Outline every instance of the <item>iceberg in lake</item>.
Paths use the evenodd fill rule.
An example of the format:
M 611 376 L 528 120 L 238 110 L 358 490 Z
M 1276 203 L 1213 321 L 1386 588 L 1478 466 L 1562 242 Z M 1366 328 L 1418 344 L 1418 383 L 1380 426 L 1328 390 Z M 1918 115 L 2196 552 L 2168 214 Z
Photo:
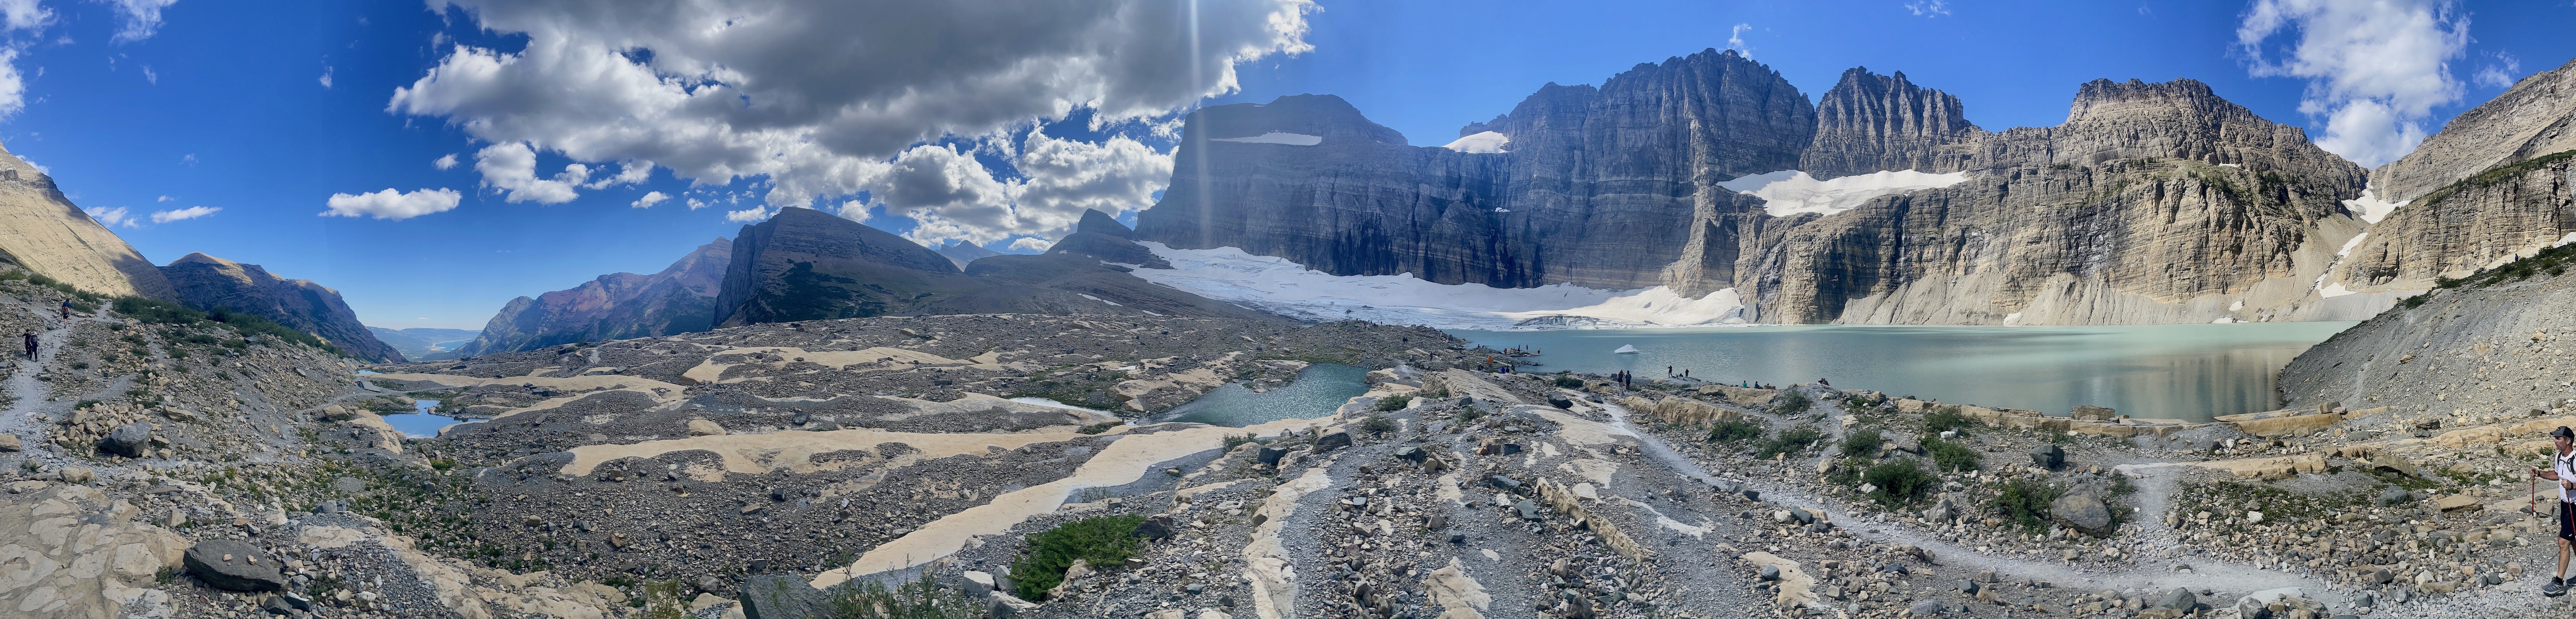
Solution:
M 1632 345 L 1623 345 L 1614 351 L 1614 354 L 1638 354 L 1641 352 Z

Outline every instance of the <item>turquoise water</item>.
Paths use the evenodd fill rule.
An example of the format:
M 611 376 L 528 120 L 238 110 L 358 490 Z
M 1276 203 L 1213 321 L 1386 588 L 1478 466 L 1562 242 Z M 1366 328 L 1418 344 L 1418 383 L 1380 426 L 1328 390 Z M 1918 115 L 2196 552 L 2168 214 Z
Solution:
M 387 423 L 407 436 L 417 438 L 435 437 L 440 429 L 452 424 L 462 423 L 466 420 L 440 415 L 430 412 L 441 403 L 437 400 L 421 399 L 416 401 L 416 412 L 409 414 L 394 414 L 381 416 Z
M 1307 367 L 1288 385 L 1259 394 L 1239 384 L 1228 384 L 1211 391 L 1188 403 L 1175 407 L 1155 419 L 1166 422 L 1191 422 L 1233 427 L 1241 427 L 1283 419 L 1320 417 L 1331 414 L 1351 398 L 1366 392 L 1366 369 L 1337 364 L 1319 363 Z
M 1452 334 L 1496 349 L 1515 346 L 1540 349 L 1545 355 L 1530 358 L 1545 365 L 1523 371 L 1632 372 L 1640 382 L 1664 376 L 1666 366 L 1689 369 L 1694 379 L 1731 384 L 1748 381 L 1786 385 L 1825 379 L 1841 389 L 1871 389 L 1956 403 L 2029 409 L 2062 416 L 2078 404 L 2110 407 L 2133 417 L 2205 420 L 2213 416 L 2278 409 L 2277 371 L 2305 349 L 2356 323 L 2350 322 L 2284 322 L 2224 324 L 2062 327 L 2044 326 L 1850 326 L 1832 325 L 1502 332 L 1451 330 Z M 1621 345 L 1636 345 L 1639 354 L 1612 354 Z

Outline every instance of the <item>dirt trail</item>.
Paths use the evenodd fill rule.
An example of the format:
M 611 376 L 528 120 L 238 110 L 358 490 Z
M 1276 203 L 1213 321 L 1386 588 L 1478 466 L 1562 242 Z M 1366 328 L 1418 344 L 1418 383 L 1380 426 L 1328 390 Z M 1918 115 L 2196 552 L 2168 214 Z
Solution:
M 2028 578 L 2080 589 L 2150 589 L 2180 587 L 2240 592 L 2299 586 L 2314 596 L 2328 592 L 2325 582 L 2290 573 L 2197 558 L 2189 560 L 2147 559 L 2118 574 L 2094 574 L 2060 562 L 1977 553 L 1971 548 L 1935 539 L 1919 530 L 1874 520 L 1847 520 L 1836 523 L 1857 536 L 1871 540 L 1912 545 L 1927 550 L 1940 566 L 1971 571 L 1993 571 L 2001 578 Z M 1627 423 L 1629 411 L 1615 404 L 1601 403 L 1613 418 L 1613 425 L 1638 437 L 1644 451 L 1676 474 L 1722 489 L 1726 483 L 1701 470 L 1699 466 L 1649 433 L 1635 432 Z M 1823 509 L 1852 519 L 1851 512 L 1795 490 L 1758 482 L 1744 484 L 1759 491 L 1766 502 L 1784 506 Z M 2140 488 L 2141 505 L 2161 506 L 2174 486 L 2169 472 L 2160 480 L 2153 477 Z M 2173 573 L 2170 566 L 2177 562 L 2189 565 L 2193 573 Z M 2171 542 L 2169 530 L 2156 541 Z M 2142 513 L 2162 513 L 2142 508 Z
M 60 407 L 52 398 L 54 393 L 50 384 L 37 378 L 42 369 L 42 363 L 20 362 L 8 378 L 8 393 L 12 398 L 5 409 L 0 409 L 0 434 L 13 434 L 19 436 L 27 459 L 50 461 L 60 459 L 40 446 L 47 434 L 35 418 L 36 414 Z M 90 314 L 75 314 L 73 320 L 60 322 L 53 328 L 39 332 L 39 360 L 55 359 L 78 322 L 105 321 L 103 308 Z M 16 334 L 9 334 L 11 353 L 16 353 L 21 345 Z

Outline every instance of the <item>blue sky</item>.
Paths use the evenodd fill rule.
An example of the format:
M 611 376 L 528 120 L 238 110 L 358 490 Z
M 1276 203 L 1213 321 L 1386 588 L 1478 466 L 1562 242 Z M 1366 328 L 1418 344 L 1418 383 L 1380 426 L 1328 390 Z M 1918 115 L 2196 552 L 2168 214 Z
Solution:
M 371 325 L 477 328 L 508 298 L 570 287 L 605 272 L 648 272 L 787 203 L 824 208 L 924 241 L 962 240 L 1032 252 L 1091 207 L 1130 219 L 1168 179 L 1173 120 L 1193 105 L 1267 101 L 1282 94 L 1335 93 L 1422 146 L 1447 143 L 1460 125 L 1503 113 L 1544 82 L 1595 83 L 1629 67 L 1707 48 L 1742 48 L 1815 97 L 1852 65 L 1893 72 L 1962 97 L 1971 120 L 1989 129 L 2059 123 L 2077 84 L 2094 78 L 2201 79 L 2229 99 L 2323 139 L 2338 118 L 2356 127 L 2330 148 L 2362 160 L 2402 152 L 2409 124 L 2428 132 L 2517 79 L 2576 58 L 2570 2 L 2008 2 L 1321 2 L 1208 0 L 1197 7 L 1139 0 L 985 11 L 981 4 L 743 0 L 689 4 L 626 0 L 209 3 L 199 0 L 1 0 L 22 107 L 0 120 L 0 146 L 48 169 L 65 192 L 159 264 L 197 250 L 336 287 Z M 702 35 L 738 13 L 783 19 L 742 19 L 739 34 Z M 156 223 L 151 213 L 212 213 Z

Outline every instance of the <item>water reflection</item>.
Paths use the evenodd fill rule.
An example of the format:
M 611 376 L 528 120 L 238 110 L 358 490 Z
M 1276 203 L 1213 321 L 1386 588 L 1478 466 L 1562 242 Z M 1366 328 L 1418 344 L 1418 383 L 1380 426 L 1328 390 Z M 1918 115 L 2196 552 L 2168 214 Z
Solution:
M 1953 402 L 2032 409 L 2063 416 L 2074 404 L 2109 406 L 2133 417 L 2205 420 L 2215 415 L 2268 410 L 2277 407 L 2276 372 L 2302 351 L 2353 324 L 2347 321 L 2192 325 L 2049 327 L 1806 326 L 1517 332 L 1450 331 L 1454 334 L 1494 348 L 1517 346 L 1545 351 L 1535 371 L 1632 372 L 1642 380 L 1662 376 L 1667 365 L 1706 382 L 1794 384 L 1826 379 L 1839 387 L 1870 389 Z M 1620 355 L 1610 352 L 1622 345 L 1636 345 L 1641 354 Z
M 439 400 L 417 399 L 415 413 L 382 415 L 382 419 L 397 430 L 410 437 L 417 438 L 435 437 L 441 429 L 453 424 L 462 423 L 466 420 L 436 414 L 432 411 L 440 404 Z
M 1308 366 L 1288 385 L 1259 394 L 1239 384 L 1227 384 L 1209 392 L 1190 402 L 1173 408 L 1158 417 L 1156 421 L 1202 423 L 1221 426 L 1240 427 L 1284 419 L 1321 417 L 1331 414 L 1351 398 L 1365 393 L 1366 369 L 1338 364 L 1321 363 Z

